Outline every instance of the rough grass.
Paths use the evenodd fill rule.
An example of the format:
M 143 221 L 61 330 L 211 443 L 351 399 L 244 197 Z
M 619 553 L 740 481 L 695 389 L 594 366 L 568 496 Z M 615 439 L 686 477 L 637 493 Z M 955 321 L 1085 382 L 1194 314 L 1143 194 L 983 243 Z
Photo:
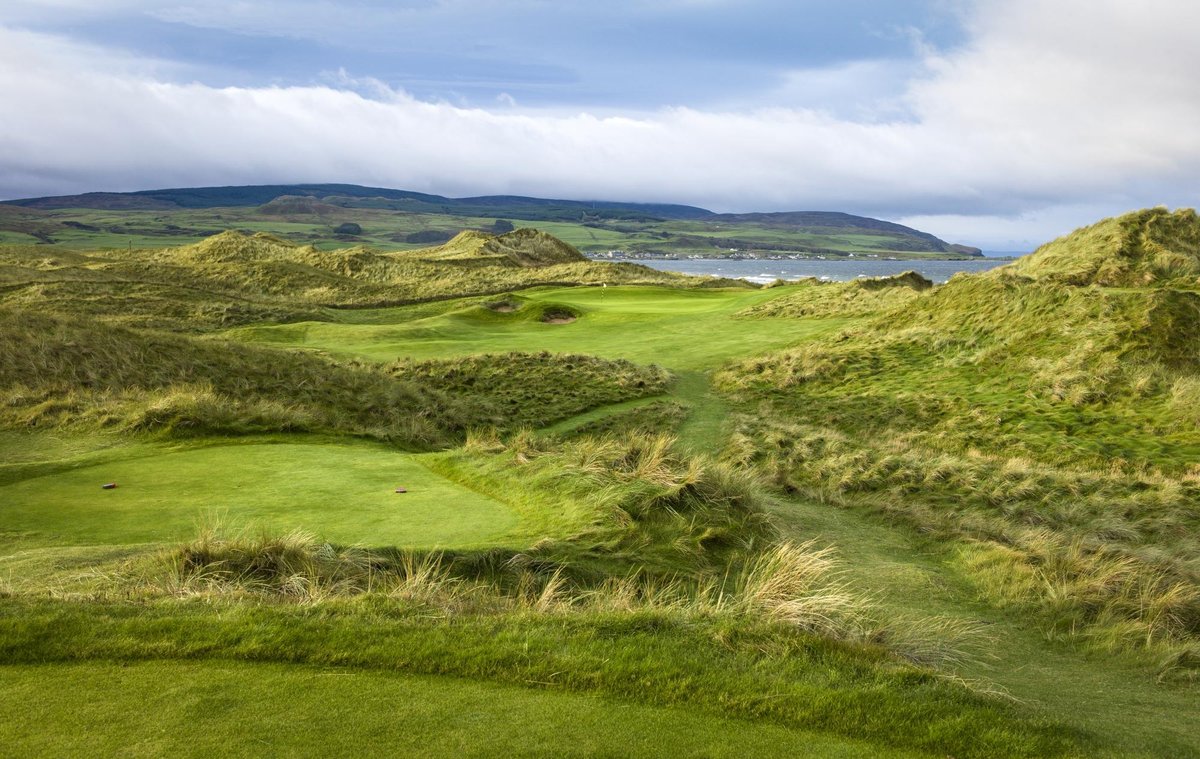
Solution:
M 80 308 L 51 350 L 26 335 L 12 343 L 39 362 L 35 372 L 10 359 L 7 415 L 67 429 L 136 431 L 175 428 L 267 427 L 298 418 L 295 429 L 384 436 L 404 445 L 466 437 L 466 447 L 429 456 L 429 466 L 461 487 L 498 495 L 520 520 L 501 545 L 445 551 L 365 548 L 297 532 L 210 533 L 150 555 L 144 547 L 38 545 L 3 526 L 5 580 L 0 587 L 0 661 L 9 662 L 206 658 L 338 665 L 538 685 L 726 713 L 944 756 L 1095 755 L 1101 748 L 1069 728 L 1028 719 L 1031 709 L 980 695 L 947 675 L 964 665 L 978 673 L 970 641 L 983 621 L 1104 652 L 1086 664 L 1043 640 L 1003 651 L 1003 661 L 1061 689 L 1121 679 L 1085 677 L 1080 667 L 1150 662 L 1165 682 L 1194 676 L 1196 629 L 1196 393 L 1196 295 L 1180 275 L 1155 279 L 1150 287 L 1077 287 L 1062 279 L 1003 275 L 959 279 L 887 307 L 875 295 L 909 288 L 865 288 L 858 318 L 732 320 L 733 313 L 788 291 L 726 293 L 612 287 L 490 295 L 565 268 L 526 266 L 501 251 L 433 263 L 416 255 L 344 250 L 333 256 L 270 239 L 228 237 L 172 254 L 139 252 L 48 261 L 18 260 L 8 296 L 29 304 L 41 292 L 58 299 L 44 308 Z M 942 559 L 926 590 L 957 582 L 1006 614 L 963 596 L 950 616 L 928 616 L 928 598 L 906 607 L 870 597 L 925 569 L 882 549 L 830 551 L 807 532 L 824 517 L 819 503 L 885 513 L 936 540 Z M 201 332 L 212 327 L 231 292 L 246 298 L 246 310 L 285 304 L 341 323 L 285 325 L 253 332 L 381 360 L 377 366 L 244 345 L 245 379 L 227 380 L 223 341 L 129 330 L 95 338 L 115 355 L 93 355 L 75 339 L 124 316 Z M 691 404 L 683 441 L 641 431 L 634 406 L 612 408 L 614 436 L 465 431 L 473 421 L 511 423 L 660 391 L 661 372 L 536 353 L 549 348 L 662 363 L 685 371 L 668 391 Z M 431 404 L 441 419 L 425 439 L 353 406 L 335 418 L 338 371 L 355 381 L 412 387 L 415 407 Z M 368 311 L 327 310 L 377 297 L 433 297 L 443 287 L 477 294 L 472 300 Z M 723 461 L 683 455 L 688 448 L 718 449 L 725 409 L 740 411 L 738 434 Z M 17 463 L 0 469 L 5 482 L 69 471 L 66 461 Z M 1137 728 L 1172 727 L 1156 747 L 1191 745 L 1171 714 L 1138 715 Z M 310 368 L 317 391 L 268 379 L 294 358 Z M 718 377 L 726 398 L 711 397 L 706 372 L 729 357 L 738 360 Z M 110 301 L 117 275 L 151 289 Z M 573 309 L 575 324 L 544 324 L 540 318 L 559 305 Z M 1142 689 L 1125 700 L 1109 693 L 1111 714 L 1143 703 Z M 401 380 L 380 368 L 399 354 L 436 361 L 393 365 Z M 448 358 L 518 348 L 533 356 Z M 121 353 L 145 336 L 155 354 Z M 909 534 L 875 524 L 882 542 Z M 775 518 L 793 508 L 784 541 Z M 373 397 L 348 388 L 347 404 Z M 608 367 L 619 381 L 598 389 Z M 1096 720 L 1060 711 L 1074 725 Z M 791 344 L 783 354 L 745 357 Z M 250 359 L 278 360 L 266 372 Z M 20 333 L 28 310 L 11 319 Z
M 472 456 L 535 470 L 520 481 L 548 487 L 551 460 L 558 460 L 556 489 L 607 508 L 595 528 L 571 541 L 594 545 L 586 555 L 543 546 L 515 554 L 383 551 L 333 545 L 304 534 L 231 533 L 214 530 L 152 556 L 136 556 L 68 580 L 16 589 L 0 604 L 0 659 L 7 663 L 208 657 L 265 662 L 313 663 L 428 674 L 451 674 L 506 683 L 533 683 L 566 690 L 587 690 L 658 704 L 687 704 L 785 726 L 803 727 L 919 751 L 948 751 L 957 756 L 1072 755 L 1080 737 L 908 662 L 945 662 L 947 631 L 934 620 L 917 627 L 882 626 L 870 602 L 846 582 L 832 551 L 810 544 L 776 543 L 756 552 L 750 539 L 737 546 L 750 560 L 730 565 L 728 547 L 701 546 L 726 556 L 726 574 L 708 577 L 693 561 L 671 575 L 637 569 L 620 574 L 580 572 L 583 563 L 595 566 L 598 549 L 621 555 L 627 540 L 595 545 L 600 530 L 669 543 L 668 554 L 681 548 L 671 534 L 689 536 L 702 527 L 729 522 L 718 510 L 753 510 L 753 481 L 714 464 L 677 459 L 662 438 L 578 442 L 551 449 L 534 449 L 522 438 L 501 449 L 497 440 L 474 439 Z M 742 530 L 762 538 L 763 530 L 738 518 Z M 580 486 L 585 480 L 605 497 L 590 496 Z
M 576 501 L 601 520 L 576 523 L 577 552 L 546 544 L 517 552 L 405 553 L 338 546 L 300 534 L 207 534 L 148 561 L 137 556 L 98 571 L 87 564 L 60 564 L 36 584 L 9 588 L 0 604 L 4 661 L 157 660 L 175 658 L 313 663 L 436 674 L 593 692 L 692 709 L 715 709 L 772 724 L 799 726 L 899 747 L 965 756 L 1073 754 L 1078 735 L 903 662 L 944 665 L 960 656 L 959 633 L 936 620 L 902 620 L 883 615 L 844 579 L 839 563 L 819 545 L 765 545 L 742 565 L 728 561 L 752 542 L 702 544 L 708 562 L 720 561 L 733 570 L 703 572 L 704 561 L 682 560 L 699 529 L 723 523 L 706 512 L 722 503 L 745 511 L 765 496 L 753 479 L 740 474 L 732 484 L 671 453 L 666 441 L 653 438 L 548 448 L 523 435 L 506 446 L 488 436 L 475 436 L 469 453 L 441 454 L 457 474 L 527 502 L 527 508 L 553 516 Z M 638 557 L 657 555 L 643 545 L 625 554 L 626 537 L 667 543 L 648 572 Z M 604 532 L 619 537 L 606 545 L 594 540 Z
M 542 520 L 545 534 L 571 534 L 568 540 L 541 541 L 529 553 L 567 566 L 581 579 L 623 576 L 632 571 L 667 578 L 683 575 L 712 582 L 773 534 L 762 509 L 764 494 L 755 478 L 718 462 L 681 455 L 674 450 L 672 437 L 636 434 L 619 437 L 585 437 L 562 442 L 522 433 L 506 442 L 486 433 L 470 437 L 465 450 L 442 453 L 429 464 L 434 470 L 462 484 L 490 492 L 504 493 L 529 514 L 531 530 Z
M 624 360 L 606 360 L 584 355 L 515 352 L 419 362 L 401 361 L 388 365 L 385 371 L 397 379 L 455 397 L 468 396 L 480 407 L 474 425 L 510 429 L 522 427 L 542 427 L 593 408 L 665 392 L 672 378 L 667 372 L 657 367 L 644 367 Z
M 548 234 L 534 229 L 526 228 L 496 236 L 476 231 L 464 231 L 444 245 L 420 252 L 425 260 L 461 263 L 475 263 L 486 261 L 502 265 L 536 267 L 558 264 L 583 262 L 587 259 L 574 247 Z
M 1194 293 L 1167 289 L 1107 290 L 1032 283 L 988 277 L 958 277 L 900 310 L 804 347 L 743 362 L 720 375 L 722 386 L 733 392 L 772 398 L 780 404 L 816 408 L 820 416 L 853 433 L 867 427 L 907 434 L 931 447 L 964 451 L 975 448 L 1002 455 L 1038 458 L 1051 451 L 1056 460 L 1106 468 L 1112 460 L 1175 471 L 1186 470 L 1200 453 L 1193 416 L 1175 399 L 1176 387 L 1186 394 L 1187 379 L 1200 371 L 1200 301 Z
M 965 541 L 957 563 L 984 596 L 998 605 L 1033 612 L 1058 636 L 1109 652 L 1138 651 L 1163 674 L 1191 677 L 1200 646 L 1200 545 L 1196 540 L 1200 479 L 1175 479 L 1159 474 L 1133 475 L 1116 471 L 1101 472 L 978 455 L 960 456 L 917 447 L 900 437 L 863 444 L 830 429 L 762 422 L 745 418 L 729 455 L 758 467 L 787 489 L 837 503 L 862 503 L 942 539 Z
M 411 447 L 433 447 L 461 439 L 468 427 L 494 426 L 510 430 L 525 424 L 545 424 L 598 406 L 661 392 L 670 378 L 663 370 L 589 357 L 509 354 L 443 362 L 404 362 L 385 367 L 248 344 L 133 329 L 61 316 L 51 316 L 0 308 L 0 424 L 11 427 L 60 427 L 165 432 L 190 435 L 277 432 L 335 432 L 389 440 Z
M 586 691 L 650 704 L 683 706 L 785 726 L 800 727 L 895 747 L 967 757 L 1081 755 L 1081 736 L 1035 718 L 1020 708 L 981 696 L 920 669 L 897 663 L 884 652 L 832 643 L 771 623 L 713 623 L 677 611 L 605 612 L 566 615 L 543 612 L 445 616 L 425 605 L 370 593 L 355 600 L 305 604 L 256 603 L 203 599 L 131 603 L 96 601 L 85 603 L 17 598 L 0 602 L 0 659 L 7 663 L 67 663 L 99 659 L 130 662 L 169 658 L 199 660 L 215 655 L 224 660 L 324 665 L 415 674 L 435 674 L 566 691 Z
M 789 290 L 796 289 L 784 296 L 742 311 L 739 315 L 749 317 L 858 317 L 871 315 L 903 305 L 931 288 L 934 284 L 915 272 L 910 271 L 890 277 L 857 279 L 849 282 L 821 282 L 814 279 L 787 285 Z
M 1186 251 L 1197 223 L 1193 214 L 1147 211 L 1103 223 L 1056 242 L 1029 262 L 979 276 L 962 276 L 866 323 L 803 347 L 738 363 L 720 373 L 718 383 L 758 419 L 747 416 L 730 455 L 766 470 L 779 484 L 820 498 L 863 503 L 944 538 L 967 541 L 959 565 L 993 603 L 1035 612 L 1053 634 L 1108 651 L 1137 651 L 1163 671 L 1188 676 L 1200 637 L 1200 547 L 1197 543 L 1200 441 L 1188 399 L 1200 366 L 1200 301 L 1181 276 L 1143 278 L 1168 248 Z M 1077 247 L 1121 275 L 1081 280 L 1050 271 L 1056 261 L 1064 272 L 1078 264 L 1068 253 Z M 1091 286 L 1095 283 L 1140 285 L 1118 289 Z
M 0 248 L 0 303 L 40 312 L 65 312 L 139 326 L 194 331 L 268 321 L 334 320 L 329 310 L 401 304 L 517 290 L 545 284 L 651 284 L 686 287 L 702 285 L 705 280 L 655 270 L 633 264 L 610 264 L 585 261 L 567 245 L 535 230 L 521 230 L 499 238 L 476 234 L 479 245 L 454 247 L 454 256 L 439 250 L 388 253 L 360 247 L 325 252 L 262 233 L 250 236 L 230 230 L 192 245 L 166 249 L 114 250 L 87 254 L 50 252 L 30 247 Z
M 1160 207 L 1104 220 L 1044 245 L 1005 269 L 1011 274 L 1078 285 L 1095 285 L 1124 287 L 1168 284 L 1172 286 L 1196 289 L 1200 284 L 1200 220 L 1193 209 L 1182 209 L 1172 212 Z
M 682 402 L 671 400 L 658 400 L 651 402 L 619 409 L 612 413 L 586 420 L 579 424 L 555 432 L 569 436 L 599 436 L 610 435 L 619 436 L 631 434 L 676 434 L 683 422 L 688 418 L 690 409 Z
M 392 440 L 408 445 L 430 446 L 466 427 L 462 406 L 446 396 L 387 376 L 367 365 L 331 361 L 317 356 L 164 333 L 145 332 L 72 318 L 0 309 L 0 387 L 5 395 L 0 415 L 5 426 L 111 428 L 130 431 L 157 430 L 195 435 L 279 431 L 335 431 Z

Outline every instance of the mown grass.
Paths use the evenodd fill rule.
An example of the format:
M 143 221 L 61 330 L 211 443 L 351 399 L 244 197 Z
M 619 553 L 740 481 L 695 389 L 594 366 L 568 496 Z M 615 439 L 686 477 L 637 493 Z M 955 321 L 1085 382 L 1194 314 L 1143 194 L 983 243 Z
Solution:
M 22 479 L 0 487 L 0 517 L 6 530 L 20 533 L 27 545 L 75 545 L 156 543 L 182 539 L 194 533 L 197 524 L 216 517 L 270 532 L 297 529 L 318 532 L 338 542 L 419 547 L 470 547 L 491 545 L 517 527 L 517 516 L 502 502 L 452 483 L 428 471 L 417 458 L 382 446 L 250 439 L 219 445 L 160 446 L 133 456 L 123 451 L 102 461 Z M 116 482 L 115 490 L 101 490 L 102 483 Z M 393 492 L 403 486 L 407 493 Z
M 6 698 L 0 701 L 0 740 L 14 756 L 39 757 L 118 755 L 133 757 L 305 755 L 319 745 L 324 756 L 357 757 L 390 754 L 433 756 L 660 756 L 665 745 L 677 756 L 729 757 L 806 755 L 823 759 L 848 759 L 866 754 L 899 759 L 924 755 L 828 734 L 733 718 L 714 710 L 652 705 L 576 693 L 442 677 L 418 676 L 357 669 L 227 661 L 124 661 L 42 666 L 0 666 Z
M 1071 754 L 1079 738 L 905 662 L 922 658 L 930 645 L 872 615 L 870 601 L 839 579 L 839 566 L 826 548 L 773 542 L 756 481 L 719 463 L 680 458 L 664 438 L 582 439 L 554 445 L 523 434 L 506 444 L 488 436 L 473 438 L 465 451 L 442 454 L 439 468 L 478 487 L 507 494 L 526 509 L 561 521 L 564 508 L 575 511 L 576 533 L 516 551 L 414 553 L 339 547 L 308 536 L 207 533 L 174 549 L 119 555 L 89 568 L 87 561 L 55 576 L 10 586 L 0 604 L 0 656 L 5 663 L 210 657 L 331 665 L 467 677 L 598 692 L 654 704 L 688 704 L 787 726 L 801 726 L 916 750 L 951 750 L 962 756 Z
M 285 606 L 172 602 L 164 605 L 81 604 L 9 600 L 0 609 L 4 645 L 0 653 L 8 663 L 85 661 L 89 659 L 128 661 L 169 658 L 198 659 L 213 655 L 243 661 L 343 666 L 420 674 L 449 675 L 575 691 L 590 691 L 646 703 L 695 706 L 773 723 L 800 726 L 891 746 L 948 750 L 962 756 L 1052 756 L 1072 753 L 1070 739 L 1054 726 L 1021 719 L 1019 710 L 978 697 L 960 687 L 912 669 L 874 666 L 862 650 L 842 648 L 799 633 L 784 635 L 776 628 L 711 628 L 659 613 L 612 613 L 579 620 L 543 614 L 446 620 L 381 599 L 345 605 Z
M 971 627 L 982 639 L 976 657 L 956 663 L 952 671 L 975 687 L 998 693 L 1065 721 L 1096 736 L 1094 755 L 1120 757 L 1188 757 L 1200 751 L 1200 736 L 1187 716 L 1195 711 L 1197 684 L 1176 678 L 1163 679 L 1146 670 L 1146 662 L 1108 652 L 1092 651 L 1057 637 L 1047 637 L 1031 610 L 1014 607 L 999 609 L 980 593 L 957 559 L 957 543 L 939 534 L 910 529 L 868 503 L 851 500 L 832 502 L 794 496 L 773 502 L 770 515 L 784 537 L 835 545 L 845 561 L 846 579 L 870 591 L 888 619 L 943 618 Z
M 520 307 L 509 313 L 496 312 L 472 301 L 351 313 L 343 323 L 314 322 L 233 329 L 228 335 L 242 340 L 316 349 L 339 355 L 387 362 L 402 357 L 425 359 L 511 351 L 577 353 L 662 366 L 672 371 L 709 371 L 731 358 L 754 354 L 831 332 L 849 323 L 844 318 L 814 321 L 771 319 L 769 328 L 751 329 L 732 315 L 740 310 L 788 293 L 788 287 L 768 290 L 722 289 L 678 289 L 610 286 L 606 287 L 534 289 L 507 298 Z M 540 320 L 543 307 L 571 308 L 579 315 L 575 323 L 549 325 Z M 539 316 L 529 319 L 527 309 Z

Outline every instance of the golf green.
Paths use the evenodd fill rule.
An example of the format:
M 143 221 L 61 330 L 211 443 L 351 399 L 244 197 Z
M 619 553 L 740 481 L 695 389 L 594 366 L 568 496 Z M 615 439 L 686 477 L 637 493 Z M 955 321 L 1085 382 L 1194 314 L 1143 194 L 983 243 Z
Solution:
M 231 527 L 276 531 L 304 530 L 328 541 L 383 546 L 462 548 L 488 544 L 517 525 L 517 514 L 500 502 L 460 486 L 424 468 L 417 457 L 371 445 L 251 443 L 156 452 L 148 456 L 120 459 L 27 479 L 0 488 L 0 522 L 6 530 L 62 544 L 113 544 L 169 541 L 193 536 L 199 524 L 212 520 Z

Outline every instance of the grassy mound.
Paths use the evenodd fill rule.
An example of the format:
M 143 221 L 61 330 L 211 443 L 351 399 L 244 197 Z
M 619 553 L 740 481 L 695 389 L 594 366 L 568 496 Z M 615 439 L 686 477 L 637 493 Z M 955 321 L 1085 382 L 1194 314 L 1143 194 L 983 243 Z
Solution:
M 570 539 L 540 543 L 526 553 L 565 569 L 575 579 L 591 581 L 635 572 L 671 578 L 714 578 L 745 557 L 773 533 L 763 509 L 765 495 L 754 478 L 717 462 L 682 456 L 672 450 L 672 437 L 633 434 L 625 436 L 553 441 L 522 434 L 506 443 L 485 435 L 470 439 L 465 452 L 445 454 L 431 466 L 438 472 L 490 492 L 507 493 L 545 515 L 542 519 L 564 519 L 569 514 L 585 515 L 586 521 Z
M 673 400 L 660 400 L 625 408 L 587 420 L 562 432 L 570 436 L 578 436 L 589 435 L 593 436 L 612 435 L 620 436 L 634 434 L 674 434 L 688 417 L 690 409 L 687 405 Z
M 425 260 L 458 263 L 490 263 L 509 266 L 536 267 L 583 262 L 587 260 L 576 248 L 548 234 L 532 228 L 524 228 L 500 235 L 492 235 L 482 232 L 470 230 L 462 232 L 444 245 L 418 252 Z
M 1002 455 L 1041 458 L 1050 450 L 1055 460 L 1104 467 L 1111 458 L 1178 471 L 1191 467 L 1197 447 L 1196 419 L 1187 402 L 1200 370 L 1200 299 L 1195 292 L 1163 288 L 1103 289 L 984 276 L 960 277 L 866 323 L 799 348 L 744 362 L 721 375 L 728 389 L 768 395 L 855 434 L 868 427 L 914 436 L 935 448 L 962 451 L 980 447 Z
M 417 362 L 403 361 L 389 365 L 386 371 L 397 379 L 452 396 L 470 396 L 477 405 L 476 417 L 481 423 L 501 429 L 515 429 L 523 426 L 540 427 L 596 407 L 665 392 L 672 376 L 657 367 L 645 367 L 622 360 L 608 360 L 582 355 L 516 352 Z
M 485 356 L 455 361 L 397 364 L 385 369 L 377 365 L 331 360 L 318 355 L 230 341 L 137 330 L 89 321 L 0 309 L 0 424 L 11 427 L 68 427 L 160 431 L 191 435 L 297 431 L 350 433 L 426 448 L 459 440 L 468 428 L 483 426 L 511 429 L 526 424 L 545 423 L 602 405 L 662 392 L 670 376 L 658 368 L 643 368 L 627 362 L 548 354 Z
M 170 431 L 189 434 L 276 431 L 337 431 L 389 439 L 413 445 L 430 445 L 447 441 L 466 427 L 471 414 L 453 399 L 412 383 L 396 380 L 367 365 L 333 362 L 315 355 L 181 335 L 139 331 L 96 322 L 0 309 L 0 383 L 5 401 L 0 413 L 7 426 L 76 426 Z
M 611 264 L 587 261 L 575 249 L 537 230 L 520 230 L 498 237 L 468 231 L 442 249 L 385 253 L 362 247 L 323 251 L 268 235 L 227 231 L 185 247 L 151 250 L 111 250 L 83 255 L 30 246 L 0 246 L 0 303 L 43 312 L 60 311 L 138 325 L 192 331 L 264 321 L 330 321 L 335 317 L 328 310 L 394 305 L 474 295 L 508 292 L 543 284 L 654 284 L 689 287 L 702 285 L 703 278 L 686 277 L 633 264 Z
M 533 321 L 549 324 L 562 324 L 574 322 L 584 315 L 584 310 L 567 303 L 555 302 L 509 294 L 503 298 L 470 305 L 464 309 L 449 312 L 452 316 L 488 323 L 510 324 Z
M 913 270 L 895 276 L 876 278 L 862 278 L 847 282 L 821 282 L 815 279 L 806 280 L 796 285 L 787 285 L 789 289 L 798 287 L 798 291 L 745 310 L 738 315 L 749 317 L 845 317 L 870 315 L 904 305 L 933 287 L 933 283 Z
M 334 216 L 345 213 L 345 209 L 321 201 L 316 198 L 308 196 L 282 195 L 256 208 L 257 213 L 268 216 L 309 216 L 314 215 L 323 217 Z
M 1193 209 L 1182 209 L 1172 212 L 1162 207 L 1138 211 L 1119 217 L 1107 219 L 1041 246 L 1032 254 L 993 272 L 993 276 L 1015 275 L 1076 285 L 1094 284 L 1111 287 L 1129 287 L 1159 285 L 1192 288 L 1200 287 L 1200 218 Z

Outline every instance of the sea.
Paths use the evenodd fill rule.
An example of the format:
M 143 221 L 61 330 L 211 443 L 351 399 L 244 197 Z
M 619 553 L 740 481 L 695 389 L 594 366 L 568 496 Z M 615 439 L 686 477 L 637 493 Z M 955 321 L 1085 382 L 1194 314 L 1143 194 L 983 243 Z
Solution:
M 758 283 L 768 283 L 778 279 L 793 280 L 811 277 L 828 281 L 847 281 L 862 277 L 883 277 L 914 270 L 935 283 L 942 283 L 958 272 L 978 273 L 1009 263 L 1010 259 L 993 259 L 983 258 L 966 260 L 898 260 L 852 259 L 826 260 L 802 259 L 765 260 L 761 259 L 711 259 L 637 260 L 633 262 L 661 270 L 693 275 L 706 275 L 744 279 Z

